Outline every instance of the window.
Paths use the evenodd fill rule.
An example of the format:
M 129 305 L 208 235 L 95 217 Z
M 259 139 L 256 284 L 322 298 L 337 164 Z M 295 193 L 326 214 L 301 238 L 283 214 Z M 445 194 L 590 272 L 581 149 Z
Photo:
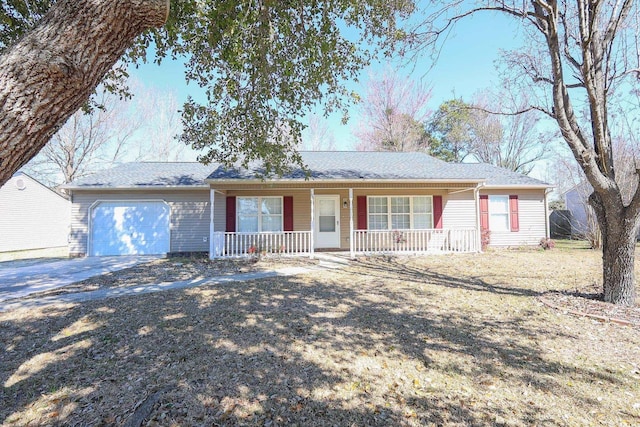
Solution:
M 489 229 L 493 231 L 510 231 L 509 212 L 509 196 L 503 196 L 489 195 Z
M 369 229 L 376 230 L 384 230 L 388 229 L 388 197 L 371 197 L 368 204 L 369 218 Z
M 336 218 L 335 201 L 331 199 L 319 199 L 317 202 L 319 229 L 320 232 L 336 232 Z
M 391 229 L 411 229 L 411 216 L 410 197 L 391 197 Z
M 432 196 L 370 196 L 368 199 L 368 228 L 371 230 L 394 230 L 417 229 L 429 229 L 433 227 L 433 221 Z
M 282 197 L 237 197 L 237 216 L 238 232 L 279 232 L 283 230 L 283 220 Z

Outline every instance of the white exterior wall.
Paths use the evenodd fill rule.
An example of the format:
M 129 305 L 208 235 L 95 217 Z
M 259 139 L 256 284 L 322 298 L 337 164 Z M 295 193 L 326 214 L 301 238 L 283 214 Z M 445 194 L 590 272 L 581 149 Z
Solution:
M 482 195 L 518 195 L 519 228 L 519 232 L 501 231 L 491 231 L 490 240 L 490 246 L 525 246 L 538 245 L 541 239 L 546 236 L 546 219 L 545 196 L 545 190 L 513 190 L 506 189 L 502 190 L 484 190 L 479 193 Z
M 216 191 L 214 202 L 214 232 L 226 232 L 226 195 Z
M 209 252 L 210 194 L 208 189 L 196 190 L 164 190 L 152 190 L 104 191 L 74 190 L 72 199 L 71 232 L 69 252 L 73 255 L 85 255 L 88 251 L 89 220 L 91 207 L 96 201 L 139 200 L 163 200 L 171 207 L 170 220 L 170 252 Z
M 70 219 L 70 204 L 68 200 L 28 176 L 22 174 L 12 177 L 0 190 L 0 252 L 66 247 L 68 242 Z M 18 185 L 20 179 L 25 187 L 21 190 Z
M 473 228 L 477 228 L 476 211 L 476 206 L 474 198 L 474 190 L 472 190 L 443 195 L 443 228 L 448 229 Z

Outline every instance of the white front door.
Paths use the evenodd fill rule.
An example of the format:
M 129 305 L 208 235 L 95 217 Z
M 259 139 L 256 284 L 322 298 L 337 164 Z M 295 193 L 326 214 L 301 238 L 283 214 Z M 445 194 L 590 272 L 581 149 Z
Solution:
M 340 221 L 339 196 L 335 195 L 320 195 L 322 196 L 315 196 L 314 210 L 315 208 L 314 219 L 315 225 L 314 234 L 315 248 L 340 248 Z

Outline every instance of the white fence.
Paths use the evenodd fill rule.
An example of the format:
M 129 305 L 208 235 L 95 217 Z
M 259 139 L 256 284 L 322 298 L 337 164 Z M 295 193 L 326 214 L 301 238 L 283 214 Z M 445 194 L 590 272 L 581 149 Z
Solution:
M 213 252 L 213 257 L 234 257 L 250 255 L 279 254 L 307 254 L 311 252 L 311 231 L 294 231 L 292 232 L 254 233 L 244 233 L 218 232 L 214 233 Z
M 429 229 L 427 230 L 360 230 L 354 231 L 354 249 L 356 253 L 382 253 L 386 252 L 393 253 L 412 252 L 474 252 L 479 251 L 477 229 Z

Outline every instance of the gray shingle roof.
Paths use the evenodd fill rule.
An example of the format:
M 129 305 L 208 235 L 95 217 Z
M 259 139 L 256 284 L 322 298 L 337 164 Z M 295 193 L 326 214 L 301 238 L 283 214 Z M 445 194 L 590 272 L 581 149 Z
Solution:
M 389 152 L 351 152 L 335 151 L 333 152 L 300 152 L 303 161 L 308 167 L 311 179 L 326 180 L 359 180 L 363 179 L 376 180 L 435 180 L 458 179 L 453 175 L 459 172 L 453 165 L 423 153 Z M 244 179 L 254 179 L 264 172 L 258 163 L 246 169 L 237 168 L 227 169 L 221 166 L 214 170 L 208 178 L 212 180 L 221 179 L 229 180 Z M 277 179 L 305 179 L 305 174 L 302 169 L 296 167 L 292 171 Z M 471 176 L 464 176 L 463 179 L 471 179 Z M 483 179 L 479 174 L 475 179 Z
M 383 180 L 482 181 L 487 185 L 546 186 L 543 182 L 520 174 L 486 164 L 448 163 L 423 153 L 367 152 L 300 152 L 303 162 L 309 167 L 311 180 Z M 66 188 L 144 188 L 186 186 L 207 186 L 206 180 L 252 180 L 258 178 L 263 171 L 258 164 L 245 169 L 241 168 L 226 168 L 219 164 L 211 164 L 207 166 L 195 162 L 185 163 L 163 163 L 145 162 L 143 163 L 128 163 L 73 182 Z M 282 177 L 275 177 L 274 180 L 305 180 L 305 172 L 300 168 L 296 167 Z
M 161 162 L 134 162 L 120 165 L 110 169 L 101 171 L 93 175 L 76 180 L 64 187 L 69 188 L 123 188 L 146 187 L 204 186 L 208 187 L 205 181 L 211 170 L 216 168 L 218 164 L 211 164 L 207 166 L 197 162 L 181 162 L 177 163 Z
M 551 187 L 551 185 L 537 179 L 506 169 L 483 163 L 454 163 L 450 165 L 458 170 L 454 175 L 462 178 L 469 177 L 475 177 L 480 176 L 486 179 L 485 185 L 490 186 L 502 186 L 511 185 L 518 186 L 522 185 L 529 186 L 546 186 Z

